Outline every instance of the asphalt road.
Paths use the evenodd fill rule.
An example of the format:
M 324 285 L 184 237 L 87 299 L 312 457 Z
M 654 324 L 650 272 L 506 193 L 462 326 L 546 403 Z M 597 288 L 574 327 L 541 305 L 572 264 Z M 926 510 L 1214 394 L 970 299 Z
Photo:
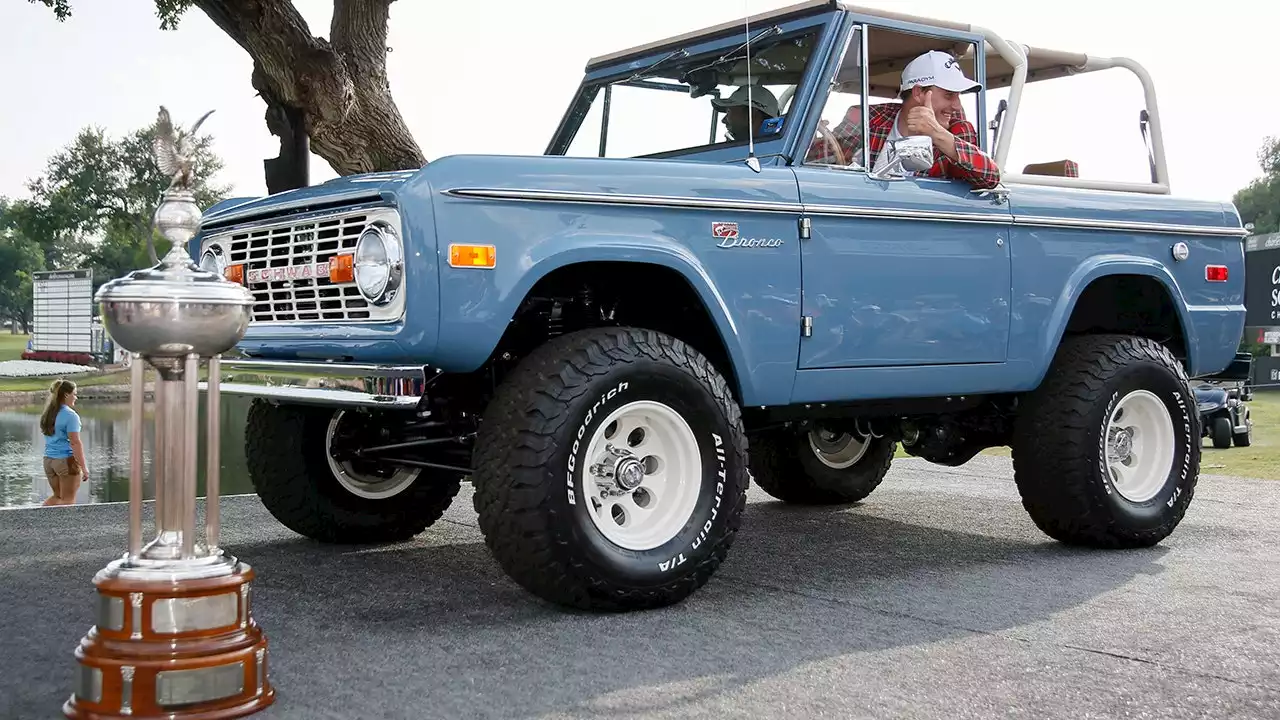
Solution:
M 882 487 L 859 507 L 822 510 L 788 508 L 753 489 L 744 529 L 726 563 L 708 585 L 680 606 L 652 612 L 605 616 L 571 613 L 541 603 L 504 578 L 480 541 L 466 486 L 448 517 L 411 543 L 377 549 L 324 548 L 299 538 L 275 523 L 254 497 L 224 500 L 225 544 L 260 572 L 253 607 L 272 644 L 271 675 L 279 697 L 259 718 L 834 718 L 1089 718 L 1280 717 L 1280 530 L 1280 482 L 1204 476 L 1185 522 L 1171 538 L 1151 550 L 1114 552 L 1069 550 L 1040 535 L 1020 507 L 1007 459 L 982 457 L 957 470 L 900 460 Z M 0 511 L 0 719 L 54 718 L 72 686 L 74 646 L 93 621 L 92 573 L 125 548 L 125 505 Z

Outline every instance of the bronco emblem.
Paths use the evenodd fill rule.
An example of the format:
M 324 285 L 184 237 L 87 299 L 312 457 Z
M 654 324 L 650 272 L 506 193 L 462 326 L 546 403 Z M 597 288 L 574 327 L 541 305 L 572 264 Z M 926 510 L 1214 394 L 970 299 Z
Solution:
M 744 238 L 740 237 L 739 227 L 737 222 L 712 222 L 712 235 L 719 240 L 716 247 L 725 248 L 744 247 L 753 248 L 766 247 L 764 248 L 779 247 L 783 245 L 783 240 L 778 238 Z
M 717 245 L 717 247 L 724 248 L 733 248 L 737 247 L 750 248 L 773 248 L 780 247 L 785 243 L 781 238 L 745 238 L 733 237 L 722 239 Z
M 737 222 L 712 222 L 712 236 L 719 239 L 726 238 L 736 238 L 740 234 Z

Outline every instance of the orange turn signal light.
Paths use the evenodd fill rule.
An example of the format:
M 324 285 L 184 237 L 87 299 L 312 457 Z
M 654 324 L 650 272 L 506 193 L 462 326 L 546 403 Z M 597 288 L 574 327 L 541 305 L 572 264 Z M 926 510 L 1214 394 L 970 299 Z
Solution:
M 454 267 L 467 267 L 492 268 L 496 266 L 496 248 L 492 245 L 479 245 L 449 244 L 449 264 Z
M 243 264 L 235 264 L 225 268 L 224 273 L 224 277 L 232 282 L 243 284 L 244 278 L 244 268 Z
M 331 283 L 339 283 L 350 282 L 354 280 L 354 254 L 343 254 L 334 256 L 329 263 L 329 279 Z

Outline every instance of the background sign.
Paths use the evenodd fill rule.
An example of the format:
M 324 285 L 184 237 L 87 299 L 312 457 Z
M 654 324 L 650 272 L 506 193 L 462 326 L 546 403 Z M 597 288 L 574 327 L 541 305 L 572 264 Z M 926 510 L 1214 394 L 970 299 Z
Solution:
M 1247 238 L 1245 257 L 1245 281 L 1246 327 L 1280 327 L 1280 233 Z
M 1259 386 L 1257 390 L 1261 391 L 1265 390 L 1280 391 L 1280 357 L 1266 356 L 1254 358 L 1252 385 Z
M 33 326 L 31 350 L 36 351 L 95 353 L 93 333 L 92 269 L 70 270 L 37 272 L 33 274 Z

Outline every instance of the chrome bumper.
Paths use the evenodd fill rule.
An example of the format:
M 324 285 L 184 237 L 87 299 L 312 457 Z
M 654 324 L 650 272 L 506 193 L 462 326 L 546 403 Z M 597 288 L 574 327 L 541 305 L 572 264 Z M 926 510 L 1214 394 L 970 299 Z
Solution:
M 388 365 L 311 361 L 294 361 L 227 358 L 220 359 L 219 388 L 220 394 L 259 397 L 285 402 L 337 406 L 373 407 L 411 410 L 417 406 L 429 383 L 440 372 L 423 365 Z M 200 392 L 207 392 L 207 381 L 199 384 Z

